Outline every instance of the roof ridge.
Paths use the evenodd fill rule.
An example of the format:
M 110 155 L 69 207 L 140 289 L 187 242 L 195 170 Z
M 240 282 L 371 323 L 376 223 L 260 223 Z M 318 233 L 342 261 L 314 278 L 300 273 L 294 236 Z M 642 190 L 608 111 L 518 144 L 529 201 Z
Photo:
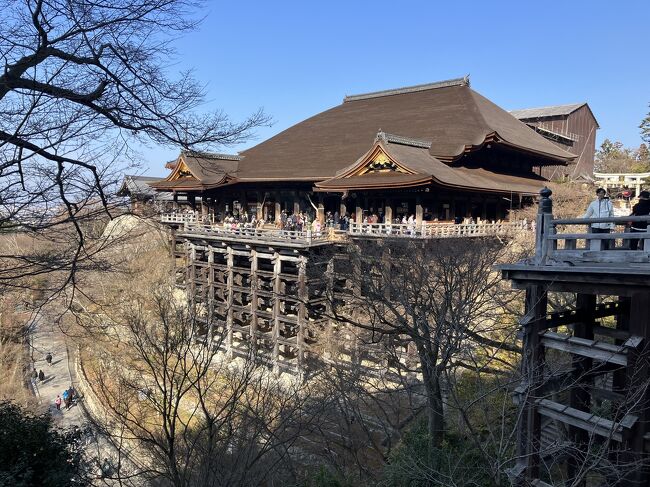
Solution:
M 457 78 L 435 82 L 391 89 L 354 95 L 345 96 L 343 103 L 354 101 L 387 96 L 416 92 L 445 87 L 456 86 L 470 86 L 469 74 L 461 78 Z
M 554 105 L 549 105 L 534 107 L 523 108 L 519 109 L 509 110 L 509 113 L 522 111 L 529 110 L 536 110 L 554 108 L 558 108 L 571 107 L 573 106 L 578 107 L 587 104 L 587 102 L 578 102 L 576 103 L 570 103 Z
M 229 154 L 200 151 L 187 150 L 183 150 L 180 152 L 184 155 L 189 156 L 200 157 L 210 159 L 228 160 L 239 161 L 245 157 L 237 154 Z
M 403 145 L 427 149 L 431 147 L 432 142 L 421 139 L 412 138 L 384 132 L 380 129 L 375 137 L 375 141 L 383 141 Z

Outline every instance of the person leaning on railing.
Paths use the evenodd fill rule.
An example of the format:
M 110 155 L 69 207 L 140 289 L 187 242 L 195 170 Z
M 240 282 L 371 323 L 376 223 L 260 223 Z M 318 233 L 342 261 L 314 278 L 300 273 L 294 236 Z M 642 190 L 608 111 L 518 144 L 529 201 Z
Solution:
M 596 191 L 597 198 L 589 204 L 586 213 L 581 217 L 586 219 L 591 218 L 609 218 L 614 217 L 613 204 L 606 195 L 606 190 L 602 188 L 598 188 Z M 614 223 L 599 223 L 590 223 L 590 229 L 591 233 L 610 233 Z M 610 240 L 603 240 L 601 249 L 605 250 L 609 249 Z
M 633 206 L 631 216 L 646 216 L 650 215 L 650 192 L 646 191 L 641 191 L 639 195 L 639 202 Z M 631 232 L 635 233 L 640 232 L 647 232 L 647 222 L 640 222 L 632 222 L 631 227 Z M 640 239 L 630 239 L 630 250 L 637 250 Z

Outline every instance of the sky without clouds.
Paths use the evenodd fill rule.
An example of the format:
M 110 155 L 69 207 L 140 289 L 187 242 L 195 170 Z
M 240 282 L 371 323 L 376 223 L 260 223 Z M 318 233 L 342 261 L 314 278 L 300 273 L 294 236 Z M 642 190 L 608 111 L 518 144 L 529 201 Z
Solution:
M 273 127 L 258 129 L 256 138 L 243 146 L 219 149 L 230 154 L 245 149 L 309 117 L 341 103 L 345 95 L 399 87 L 470 75 L 472 88 L 507 110 L 588 101 L 600 125 L 597 144 L 607 137 L 635 147 L 641 143 L 638 126 L 650 103 L 650 1 L 474 1 L 290 1 L 208 1 L 203 23 L 198 30 L 176 41 L 178 56 L 170 70 L 193 69 L 196 77 L 205 84 L 209 102 L 205 109 L 222 109 L 237 121 L 261 106 L 274 120 Z M 177 151 L 153 147 L 141 149 L 148 164 L 142 170 L 149 175 L 165 176 L 164 162 L 176 157 Z

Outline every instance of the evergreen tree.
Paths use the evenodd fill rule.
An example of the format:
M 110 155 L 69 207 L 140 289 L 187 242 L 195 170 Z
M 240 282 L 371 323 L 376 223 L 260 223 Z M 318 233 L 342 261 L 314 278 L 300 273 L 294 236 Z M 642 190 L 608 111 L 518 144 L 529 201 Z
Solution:
M 639 127 L 641 130 L 641 137 L 646 143 L 650 144 L 650 111 L 642 121 Z M 649 103 L 649 107 L 650 109 L 650 105 Z
M 25 487 L 40 486 L 45 487 L 76 486 L 87 485 L 80 474 L 81 453 L 76 447 L 72 434 L 58 432 L 54 428 L 49 414 L 33 414 L 10 402 L 0 402 L 0 486 Z

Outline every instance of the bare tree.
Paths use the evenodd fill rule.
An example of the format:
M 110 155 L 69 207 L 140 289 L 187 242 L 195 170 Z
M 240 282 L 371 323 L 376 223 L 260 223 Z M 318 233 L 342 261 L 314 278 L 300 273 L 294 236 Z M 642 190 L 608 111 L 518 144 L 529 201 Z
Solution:
M 345 265 L 347 285 L 343 287 L 332 286 L 331 307 L 334 318 L 365 332 L 365 341 L 385 344 L 383 348 L 394 355 L 386 365 L 396 370 L 422 376 L 431 452 L 441 446 L 445 429 L 445 408 L 443 397 L 445 376 L 450 370 L 461 368 L 475 371 L 494 372 L 511 369 L 512 364 L 506 355 L 519 352 L 518 347 L 512 344 L 513 323 L 507 319 L 507 306 L 512 298 L 504 289 L 499 276 L 492 267 L 504 256 L 504 243 L 489 239 L 453 239 L 424 242 L 413 240 L 386 239 L 382 241 L 359 241 L 350 247 L 349 260 Z M 334 268 L 336 279 L 342 275 Z
M 126 161 L 134 161 L 133 143 L 154 143 L 183 148 L 202 148 L 239 142 L 249 136 L 253 128 L 269 120 L 260 110 L 241 123 L 233 123 L 221 112 L 199 115 L 197 111 L 203 101 L 204 89 L 186 72 L 173 81 L 168 75 L 174 37 L 198 26 L 194 15 L 202 2 L 189 0 L 7 0 L 0 2 L 3 18 L 3 28 L 0 34 L 0 57 L 4 65 L 0 77 L 0 232 L 29 232 L 39 239 L 47 229 L 47 248 L 39 252 L 0 253 L 0 286 L 13 286 L 18 278 L 38 276 L 53 270 L 66 273 L 65 285 L 75 284 L 75 273 L 83 263 L 89 265 L 104 246 L 92 243 L 83 220 L 113 217 L 115 208 L 111 200 L 111 189 Z
M 218 353 L 223 337 L 222 333 L 206 333 L 206 328 L 217 330 L 217 322 L 211 327 L 189 307 L 175 304 L 169 298 L 169 289 L 155 295 L 151 307 L 147 308 L 142 301 L 117 315 L 120 319 L 105 336 L 107 346 L 93 348 L 99 351 L 89 374 L 96 393 L 114 424 L 106 430 L 114 437 L 114 443 L 131 447 L 129 456 L 141 465 L 143 473 L 152 480 L 175 486 L 212 486 L 257 485 L 265 479 L 287 480 L 296 477 L 292 464 L 294 446 L 314 423 L 322 408 L 311 396 L 308 384 L 280 379 L 253 357 L 233 361 Z

